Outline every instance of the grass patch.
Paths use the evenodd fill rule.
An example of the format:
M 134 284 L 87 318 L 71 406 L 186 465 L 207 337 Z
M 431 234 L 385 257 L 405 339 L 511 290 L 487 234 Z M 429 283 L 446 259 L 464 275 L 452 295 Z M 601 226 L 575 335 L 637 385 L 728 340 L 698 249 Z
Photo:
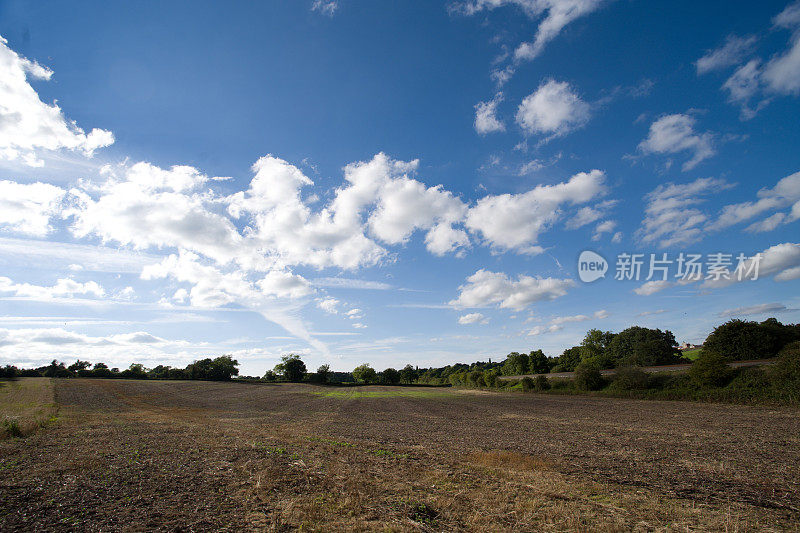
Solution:
M 365 391 L 351 390 L 311 391 L 312 394 L 323 397 L 348 399 L 367 398 L 390 398 L 394 397 L 415 398 L 439 398 L 452 396 L 452 393 L 448 392 L 421 390 L 411 390 L 403 388 L 399 388 L 396 390 L 377 390 Z
M 686 350 L 681 352 L 681 356 L 692 361 L 696 360 L 700 355 L 702 351 L 702 348 L 693 348 L 695 349 Z
M 11 381 L 5 381 L 0 389 L 0 439 L 22 437 L 29 435 L 38 429 L 56 421 L 58 417 L 58 408 L 54 401 L 53 386 L 51 379 L 41 378 L 23 378 Z

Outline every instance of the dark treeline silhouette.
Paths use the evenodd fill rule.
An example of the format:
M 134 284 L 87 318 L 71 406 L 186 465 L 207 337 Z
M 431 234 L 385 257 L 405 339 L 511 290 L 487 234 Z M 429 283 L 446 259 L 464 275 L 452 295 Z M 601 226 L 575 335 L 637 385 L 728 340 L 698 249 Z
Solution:
M 54 359 L 49 365 L 31 369 L 19 369 L 10 365 L 0 369 L 0 378 L 30 377 L 81 378 L 155 379 L 228 381 L 239 374 L 238 368 L 239 363 L 228 355 L 224 355 L 213 359 L 209 358 L 195 361 L 184 368 L 178 368 L 162 365 L 149 369 L 138 363 L 131 364 L 127 369 L 121 371 L 117 368 L 109 368 L 105 363 L 99 362 L 93 365 L 89 362 L 78 359 L 75 363 L 68 366 Z

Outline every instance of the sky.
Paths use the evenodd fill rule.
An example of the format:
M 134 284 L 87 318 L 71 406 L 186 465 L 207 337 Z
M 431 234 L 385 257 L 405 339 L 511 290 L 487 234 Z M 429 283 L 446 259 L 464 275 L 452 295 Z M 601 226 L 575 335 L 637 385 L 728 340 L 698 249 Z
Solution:
M 183 366 L 198 358 L 231 353 L 245 375 L 261 375 L 287 353 L 299 353 L 312 370 L 324 363 L 344 371 L 366 362 L 379 370 L 411 364 L 424 367 L 502 358 L 509 352 L 540 349 L 553 356 L 578 343 L 589 328 L 616 331 L 635 325 L 672 330 L 679 342 L 700 343 L 715 326 L 729 319 L 799 321 L 800 301 L 800 2 L 648 2 L 632 0 L 464 0 L 417 2 L 334 0 L 247 3 L 187 2 L 135 3 L 6 1 L 0 11 L 0 364 L 39 366 L 53 359 L 101 361 L 123 368 L 134 362 Z M 596 277 L 579 270 L 579 258 L 586 250 L 602 270 Z

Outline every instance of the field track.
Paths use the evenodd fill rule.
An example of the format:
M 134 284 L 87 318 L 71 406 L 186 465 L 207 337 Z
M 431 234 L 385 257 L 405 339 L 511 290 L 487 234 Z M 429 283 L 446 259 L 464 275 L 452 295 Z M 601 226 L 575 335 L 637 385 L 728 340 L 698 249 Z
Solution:
M 443 389 L 365 387 L 353 389 L 290 385 L 73 379 L 54 381 L 60 419 L 27 438 L 0 441 L 0 531 L 135 530 L 203 531 L 208 530 L 381 530 L 413 531 L 492 530 L 620 530 L 660 528 L 714 530 L 796 530 L 800 522 L 800 414 L 797 409 L 588 397 L 458 391 Z

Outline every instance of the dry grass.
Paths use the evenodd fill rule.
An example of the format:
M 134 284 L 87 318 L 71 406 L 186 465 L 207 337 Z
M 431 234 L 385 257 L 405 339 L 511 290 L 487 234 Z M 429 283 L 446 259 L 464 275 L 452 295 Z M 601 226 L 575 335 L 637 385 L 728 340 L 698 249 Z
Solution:
M 334 400 L 312 393 L 319 388 L 299 386 L 244 386 L 236 384 L 56 380 L 56 394 L 61 406 L 62 422 L 23 440 L 13 439 L 0 444 L 0 530 L 52 530 L 67 525 L 81 530 L 392 531 L 722 531 L 797 530 L 797 493 L 775 496 L 796 480 L 798 443 L 786 438 L 796 434 L 797 414 L 790 411 L 726 410 L 735 420 L 706 425 L 700 442 L 731 443 L 697 457 L 684 419 L 669 421 L 683 409 L 696 409 L 690 416 L 703 418 L 709 406 L 675 405 L 613 400 L 458 395 L 442 398 L 410 395 L 383 397 L 372 395 Z M 722 460 L 738 463 L 737 475 L 731 477 L 727 461 L 720 477 Z M 761 489 L 772 495 L 769 501 L 753 497 Z M 749 460 L 763 450 L 767 454 L 756 465 Z M 615 415 L 601 415 L 604 408 L 613 408 Z M 711 413 L 709 421 L 721 420 L 720 413 Z M 631 419 L 644 429 L 635 432 Z
M 41 378 L 22 378 L 17 380 L 3 381 L 0 387 L 0 439 L 15 437 L 23 437 L 29 435 L 57 418 L 57 406 L 54 399 L 53 385 L 51 379 Z

